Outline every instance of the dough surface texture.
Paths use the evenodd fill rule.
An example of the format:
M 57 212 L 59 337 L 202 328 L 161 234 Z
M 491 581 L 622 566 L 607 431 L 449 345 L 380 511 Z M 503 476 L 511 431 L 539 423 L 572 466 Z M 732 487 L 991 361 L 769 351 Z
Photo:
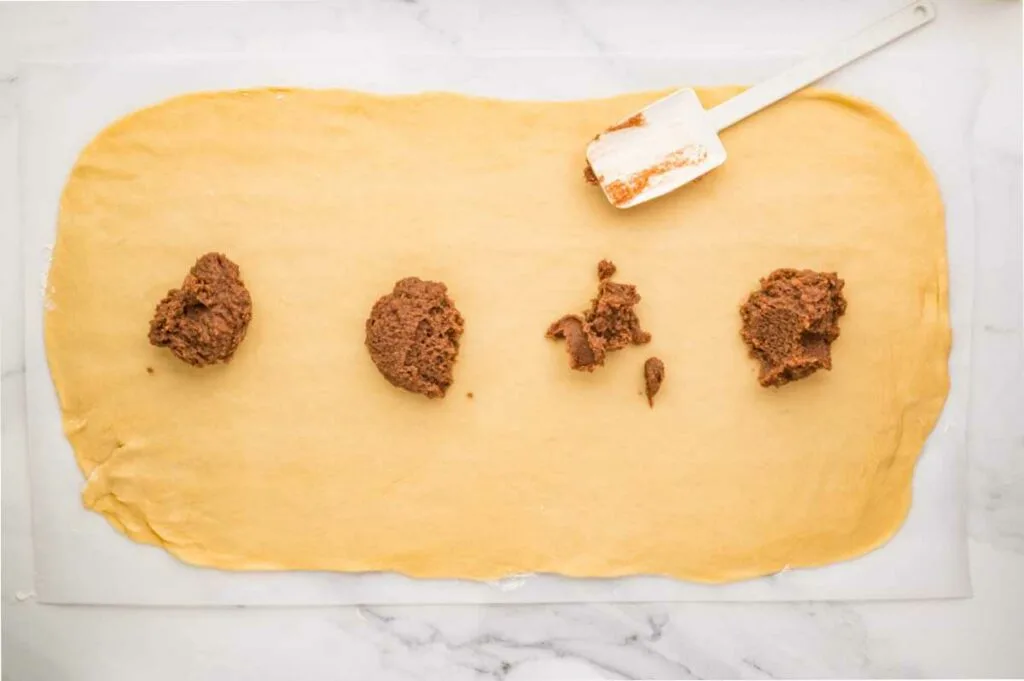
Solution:
M 45 342 L 66 430 L 83 474 L 83 503 L 133 540 L 163 547 L 187 563 L 236 570 L 396 571 L 416 576 L 488 579 L 530 571 L 592 577 L 650 573 L 706 582 L 723 582 L 852 558 L 879 546 L 898 530 L 910 506 L 913 467 L 945 401 L 950 340 L 943 206 L 932 174 L 909 136 L 885 114 L 863 102 L 822 90 L 807 90 L 723 132 L 730 161 L 697 183 L 637 209 L 617 210 L 580 177 L 584 146 L 595 134 L 661 95 L 646 92 L 601 100 L 553 103 L 495 101 L 448 94 L 385 97 L 340 90 L 260 90 L 189 94 L 132 114 L 105 129 L 83 150 L 64 189 L 47 295 Z M 849 306 L 830 370 L 776 390 L 763 389 L 743 341 L 737 309 L 764 274 L 783 267 L 842 273 Z M 454 373 L 460 399 L 430 400 L 390 386 L 367 356 L 364 321 L 377 298 L 409 273 L 446 284 L 467 323 Z M 146 339 L 154 304 L 182 280 L 198 253 L 225 252 L 239 264 L 257 310 L 231 362 L 194 369 Z M 621 278 L 643 293 L 636 311 L 654 340 L 646 346 L 624 348 L 598 372 L 568 371 L 564 346 L 542 337 L 547 324 L 593 297 L 595 262 L 613 258 Z M 673 384 L 651 409 L 640 393 L 639 366 L 653 353 L 671 367 Z M 734 94 L 737 87 L 700 90 L 707 107 Z

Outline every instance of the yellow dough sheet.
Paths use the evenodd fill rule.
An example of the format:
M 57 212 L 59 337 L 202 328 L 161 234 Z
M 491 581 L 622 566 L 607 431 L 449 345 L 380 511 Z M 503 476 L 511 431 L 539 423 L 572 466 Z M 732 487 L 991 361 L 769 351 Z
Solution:
M 267 89 L 187 95 L 135 113 L 106 129 L 82 153 L 64 190 L 47 296 L 45 344 L 67 431 L 85 478 L 83 501 L 136 541 L 157 544 L 188 563 L 239 570 L 392 570 L 419 577 L 493 578 L 530 571 L 594 577 L 655 573 L 704 582 L 722 582 L 853 558 L 881 545 L 897 531 L 909 508 L 913 466 L 947 396 L 950 339 L 943 209 L 935 180 L 912 141 L 888 116 L 864 102 L 822 90 L 807 90 L 723 133 L 730 161 L 701 181 L 643 207 L 619 212 L 581 178 L 583 146 L 596 132 L 654 99 L 658 92 L 563 103 L 507 102 L 444 94 L 384 97 L 340 90 Z M 738 306 L 761 278 L 780 266 L 839 272 L 850 305 L 833 348 L 834 369 L 776 390 L 761 388 L 740 336 Z M 363 344 L 364 322 L 375 300 L 406 275 L 444 281 L 466 321 L 453 387 L 444 401 L 396 390 L 377 373 Z M 239 264 L 255 305 L 248 336 L 230 364 L 199 370 L 148 344 L 147 325 L 156 304 L 207 251 L 222 251 Z M 637 311 L 653 342 L 614 353 L 593 375 L 569 371 L 563 345 L 543 338 L 550 321 L 584 307 L 596 289 L 595 264 L 610 257 L 644 298 Z M 652 354 L 664 360 L 669 375 L 651 410 L 643 396 L 642 364 Z M 708 107 L 739 91 L 735 87 L 700 91 Z

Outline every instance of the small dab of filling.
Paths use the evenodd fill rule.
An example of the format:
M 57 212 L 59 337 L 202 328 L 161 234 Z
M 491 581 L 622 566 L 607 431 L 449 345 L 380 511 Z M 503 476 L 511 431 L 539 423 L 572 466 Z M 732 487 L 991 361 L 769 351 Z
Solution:
M 464 324 L 463 319 L 448 296 L 445 284 L 412 277 L 397 281 L 391 293 L 380 298 L 374 305 L 366 322 L 366 344 L 372 360 L 382 375 L 395 386 L 432 398 L 443 397 L 453 381 L 453 367 L 456 360 Z
M 566 315 L 550 325 L 546 334 L 549 339 L 565 339 L 571 369 L 589 372 L 604 364 L 607 353 L 632 345 L 640 345 L 651 341 L 651 334 L 642 330 L 634 308 L 641 300 L 634 285 L 614 283 L 610 279 L 617 269 L 611 261 L 603 260 L 598 264 L 599 287 L 597 297 L 592 300 L 590 309 L 580 315 L 572 314 Z
M 252 299 L 241 278 L 238 266 L 221 253 L 207 253 L 198 259 L 178 289 L 172 289 L 158 305 L 150 323 L 149 340 L 152 345 L 167 348 L 177 357 L 188 364 L 198 367 L 229 361 L 244 338 L 252 315 Z
M 609 133 L 636 127 L 640 127 L 646 125 L 646 120 L 643 112 L 639 112 L 606 129 L 604 133 Z
M 665 377 L 665 367 L 663 361 L 656 357 L 651 357 L 646 360 L 643 368 L 644 372 L 645 388 L 646 396 L 650 406 L 653 408 L 653 399 L 660 389 Z
M 779 269 L 760 281 L 760 290 L 752 292 L 739 311 L 743 322 L 741 334 L 753 357 L 760 361 L 759 383 L 763 386 L 778 386 L 807 377 L 820 369 L 830 370 L 832 366 L 830 346 L 839 336 L 838 319 L 845 313 L 847 302 L 843 295 L 844 281 L 834 273 L 822 273 L 809 270 Z

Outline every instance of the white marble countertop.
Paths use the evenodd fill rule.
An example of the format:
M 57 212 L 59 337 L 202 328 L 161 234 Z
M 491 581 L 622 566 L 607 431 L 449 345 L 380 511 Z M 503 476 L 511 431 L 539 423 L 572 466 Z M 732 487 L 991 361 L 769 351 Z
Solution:
M 2 423 L 3 679 L 261 679 L 294 678 L 456 679 L 930 676 L 1024 676 L 1024 378 L 1022 303 L 1021 4 L 1012 0 L 939 0 L 940 19 L 918 42 L 935 47 L 969 47 L 986 64 L 987 84 L 972 140 L 978 242 L 969 474 L 970 553 L 975 597 L 967 600 L 844 604 L 687 604 L 256 609 L 152 609 L 44 606 L 32 599 L 31 546 L 27 494 L 21 268 L 17 199 L 17 61 L 83 59 L 148 54 L 322 54 L 357 49 L 477 53 L 500 52 L 673 54 L 685 49 L 725 55 L 740 50 L 802 51 L 896 4 L 899 0 L 795 0 L 706 2 L 571 0 L 557 1 L 371 0 L 330 4 L 0 4 L 0 212 L 3 337 Z

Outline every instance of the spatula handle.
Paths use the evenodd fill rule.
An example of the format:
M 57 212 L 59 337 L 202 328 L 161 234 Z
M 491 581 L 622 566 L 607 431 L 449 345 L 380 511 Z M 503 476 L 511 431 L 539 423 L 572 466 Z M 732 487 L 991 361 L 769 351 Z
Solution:
M 917 0 L 889 16 L 868 27 L 845 41 L 809 57 L 776 76 L 747 90 L 715 107 L 709 111 L 713 124 L 720 131 L 767 107 L 863 56 L 930 22 L 936 15 L 935 5 L 930 0 Z

